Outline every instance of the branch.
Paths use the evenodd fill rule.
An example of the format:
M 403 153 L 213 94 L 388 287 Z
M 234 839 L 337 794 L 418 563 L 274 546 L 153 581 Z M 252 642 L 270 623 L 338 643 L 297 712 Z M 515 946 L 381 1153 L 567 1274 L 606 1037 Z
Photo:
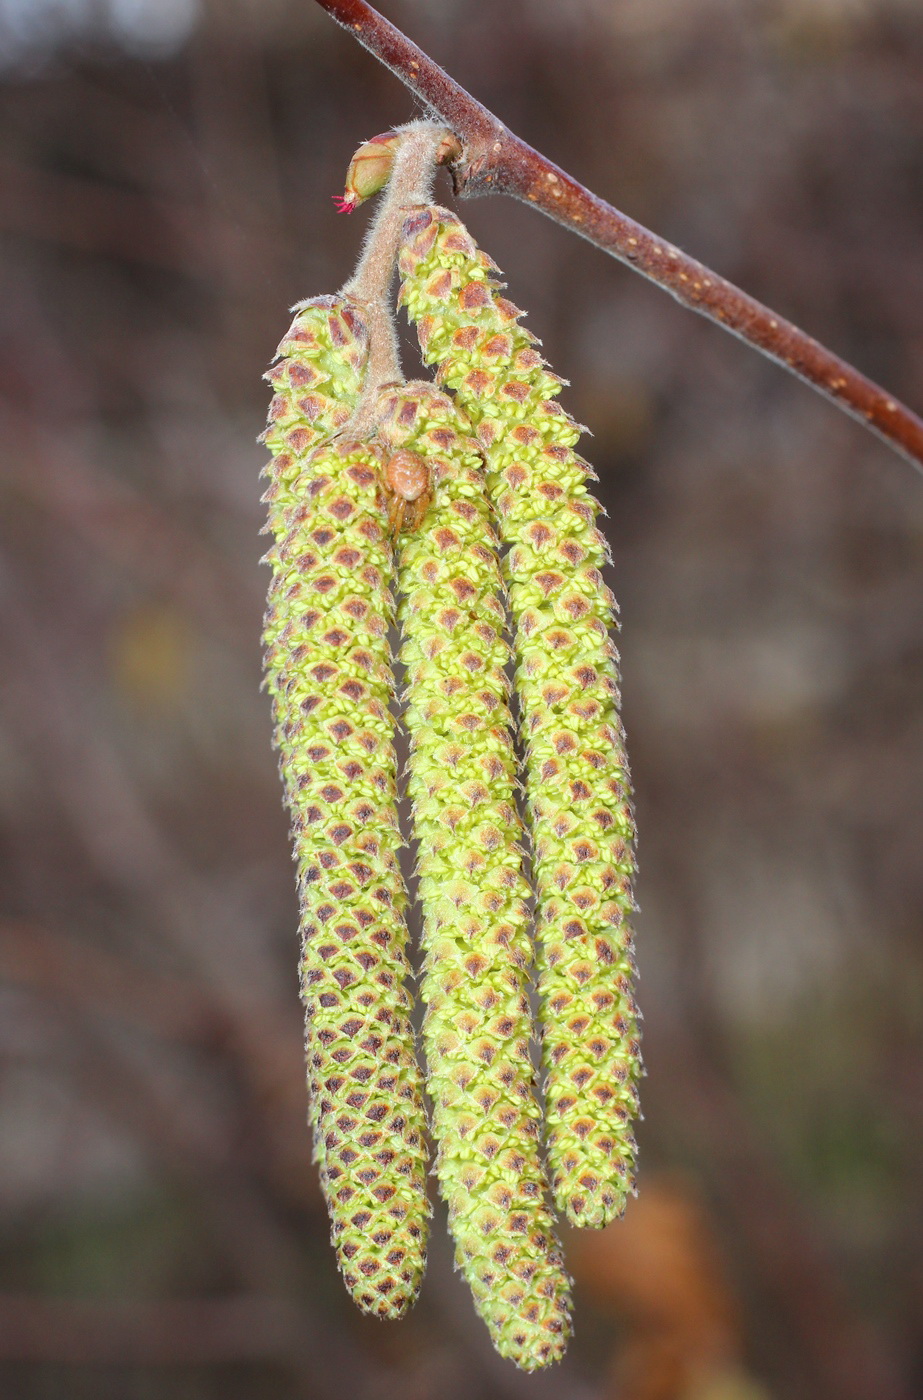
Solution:
M 319 4 L 397 76 L 463 142 L 462 158 L 452 166 L 456 194 L 506 193 L 529 203 L 671 293 L 678 301 L 726 329 L 783 366 L 878 435 L 923 473 L 923 421 L 908 407 L 794 325 L 694 259 L 609 205 L 518 137 L 385 18 L 363 0 L 318 0 Z

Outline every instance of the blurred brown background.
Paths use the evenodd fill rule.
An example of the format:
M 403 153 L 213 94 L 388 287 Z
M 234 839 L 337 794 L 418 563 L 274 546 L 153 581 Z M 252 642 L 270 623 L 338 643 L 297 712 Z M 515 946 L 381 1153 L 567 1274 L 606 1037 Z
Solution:
M 646 1038 L 641 1194 L 620 1226 L 567 1243 L 577 1283 L 577 1336 L 563 1368 L 527 1379 L 494 1356 L 452 1269 L 440 1214 L 423 1299 L 408 1322 L 388 1326 L 360 1318 L 337 1278 L 306 1132 L 292 872 L 260 669 L 260 433 L 270 393 L 260 379 L 297 297 L 333 290 L 349 275 L 367 216 L 338 217 L 331 201 L 357 142 L 414 114 L 407 93 L 309 0 L 0 0 L 0 488 L 1 1061 L 0 1092 L 0 1395 L 11 1400 L 391 1400 L 908 1400 L 923 1389 L 923 706 L 923 480 L 873 439 L 783 373 L 532 211 L 504 200 L 471 202 L 461 212 L 500 265 L 554 367 L 573 381 L 567 407 L 592 428 L 622 610 L 625 705 L 641 833 L 639 952 Z M 923 408 L 923 12 L 917 0 L 388 0 L 387 11 L 516 130 L 591 186 L 798 321 L 912 404 Z

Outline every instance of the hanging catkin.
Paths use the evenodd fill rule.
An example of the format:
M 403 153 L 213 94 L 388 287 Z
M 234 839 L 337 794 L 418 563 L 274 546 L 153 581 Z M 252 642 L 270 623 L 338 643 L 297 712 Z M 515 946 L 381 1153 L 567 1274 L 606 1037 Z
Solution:
M 452 212 L 432 205 L 409 211 L 400 258 L 401 300 L 417 329 L 424 357 L 470 418 L 488 464 L 488 488 L 498 521 L 513 620 L 536 884 L 547 1150 L 558 1209 L 575 1225 L 602 1226 L 621 1212 L 634 1180 L 635 1145 L 630 1124 L 637 1111 L 636 1080 L 640 1071 L 631 930 L 634 825 L 619 709 L 617 655 L 610 637 L 615 605 L 600 576 L 607 548 L 594 523 L 599 507 L 588 491 L 589 468 L 574 450 L 580 430 L 554 400 L 562 383 L 547 370 L 515 307 L 500 295 L 494 267 Z
M 422 989 L 428 1089 L 432 1099 L 437 1174 L 456 1245 L 456 1258 L 499 1352 L 529 1371 L 561 1358 L 570 1331 L 568 1282 L 545 1197 L 547 1187 L 539 1155 L 540 1120 L 530 1053 L 528 887 L 522 872 L 521 831 L 515 805 L 515 762 L 511 740 L 502 589 L 479 452 L 464 432 L 452 400 L 428 383 L 414 383 L 383 392 L 377 430 L 388 451 L 419 454 L 432 476 L 433 499 L 420 526 L 397 539 L 406 693 L 406 723 L 411 742 L 409 789 L 417 838 L 425 955 Z
M 427 1225 L 425 1124 L 407 992 L 405 893 L 397 862 L 396 765 L 389 701 L 394 688 L 387 634 L 393 607 L 388 585 L 393 560 L 384 530 L 379 456 L 366 445 L 328 441 L 351 416 L 360 390 L 367 346 L 360 309 L 343 297 L 318 299 L 302 308 L 278 353 L 283 357 L 270 376 L 277 390 L 265 439 L 275 454 L 267 469 L 272 577 L 264 629 L 265 665 L 297 867 L 311 1123 L 337 1256 L 348 1289 L 362 1310 L 387 1318 L 401 1316 L 416 1298 L 424 1269 Z

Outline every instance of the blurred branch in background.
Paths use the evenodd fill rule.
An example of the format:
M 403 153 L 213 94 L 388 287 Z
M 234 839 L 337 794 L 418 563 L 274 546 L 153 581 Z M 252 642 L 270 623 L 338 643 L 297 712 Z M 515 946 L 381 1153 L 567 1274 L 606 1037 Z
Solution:
M 184 1303 L 111 1304 L 0 1297 L 0 1357 L 6 1359 L 86 1365 L 208 1365 L 254 1359 L 274 1359 L 304 1338 L 304 1315 L 283 1300 L 255 1297 L 211 1301 L 194 1299 Z
M 570 1236 L 568 1244 L 576 1276 L 594 1307 L 617 1323 L 627 1315 L 631 1320 L 630 1340 L 617 1356 L 612 1377 L 612 1394 L 622 1400 L 673 1400 L 678 1396 L 701 1400 L 760 1400 L 768 1394 L 745 1370 L 742 1322 L 707 1215 L 694 1193 L 684 1182 L 652 1179 L 621 1228 Z
M 260 673 L 260 433 L 269 400 L 260 377 L 299 297 L 339 287 L 361 242 L 361 213 L 346 224 L 329 203 L 358 140 L 413 115 L 394 80 L 305 1 L 5 0 L 0 6 L 0 1224 L 0 1392 L 18 1398 L 292 1400 L 345 1392 L 364 1400 L 632 1400 L 905 1400 L 923 1385 L 923 1033 L 921 727 L 923 512 L 918 483 L 796 386 L 553 225 L 510 201 L 473 201 L 465 217 L 508 274 L 552 360 L 574 381 L 567 406 L 593 429 L 622 610 L 625 702 L 642 836 L 640 959 L 647 1021 L 641 1195 L 613 1230 L 570 1243 L 579 1325 L 571 1357 L 554 1376 L 523 1379 L 489 1352 L 453 1270 L 439 1219 L 424 1299 L 406 1323 L 389 1328 L 356 1315 L 334 1271 L 306 1127 L 291 869 Z M 777 306 L 914 402 L 923 402 L 923 316 L 918 296 L 923 235 L 923 15 L 905 0 L 779 0 L 754 8 L 723 0 L 393 1 L 394 17 L 533 144 Z

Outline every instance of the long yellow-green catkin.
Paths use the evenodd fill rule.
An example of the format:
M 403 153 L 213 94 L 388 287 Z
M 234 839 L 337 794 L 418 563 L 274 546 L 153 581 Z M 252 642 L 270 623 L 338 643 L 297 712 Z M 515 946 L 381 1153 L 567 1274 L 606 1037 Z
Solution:
M 394 689 L 387 632 L 393 609 L 388 583 L 393 560 L 384 527 L 379 454 L 371 447 L 337 439 L 318 449 L 296 482 L 294 504 L 269 507 L 277 542 L 267 556 L 273 567 L 264 632 L 266 676 L 274 704 L 275 734 L 292 829 L 298 883 L 302 945 L 301 979 L 306 1018 L 306 1049 L 315 1152 L 332 1223 L 332 1237 L 347 1287 L 362 1310 L 386 1319 L 401 1316 L 415 1299 L 423 1275 L 427 1221 L 425 1125 L 421 1077 L 415 1057 L 407 979 L 405 894 L 397 860 L 396 765 L 389 700 Z
M 315 297 L 300 304 L 291 326 L 276 351 L 275 362 L 265 376 L 275 390 L 270 406 L 268 426 L 262 437 L 274 456 L 263 474 L 269 478 L 269 487 L 262 499 L 269 505 L 268 531 L 284 528 L 279 512 L 297 503 L 296 483 L 311 452 L 345 428 L 358 402 L 369 354 L 369 336 L 364 308 L 355 298 L 340 294 Z
M 515 806 L 515 762 L 511 739 L 502 586 L 477 446 L 464 434 L 452 399 L 423 382 L 384 391 L 379 405 L 378 434 L 387 449 L 417 452 L 432 472 L 433 499 L 419 528 L 399 537 L 397 548 L 406 689 L 406 723 L 411 741 L 409 788 L 419 849 L 420 898 L 424 917 L 424 1037 L 437 1152 L 436 1169 L 456 1246 L 456 1258 L 499 1352 L 529 1372 L 562 1357 L 570 1328 L 568 1284 L 545 1195 L 547 1188 L 539 1152 L 540 1120 L 530 1053 L 528 886 L 522 874 L 521 830 Z
M 516 636 L 517 671 L 534 853 L 548 1156 L 557 1207 L 576 1225 L 601 1226 L 620 1214 L 633 1185 L 636 1150 L 632 1129 L 640 1068 L 631 928 L 634 827 L 619 706 L 617 654 L 610 638 L 615 604 L 600 575 L 607 547 L 595 524 L 599 506 L 586 487 L 592 473 L 574 450 L 580 430 L 554 400 L 562 383 L 547 370 L 515 307 L 500 296 L 493 266 L 450 210 L 422 206 L 408 215 L 400 259 L 403 303 L 417 327 L 425 362 L 438 365 L 439 382 L 451 388 L 472 422 L 488 463 L 488 488 L 496 511 Z

